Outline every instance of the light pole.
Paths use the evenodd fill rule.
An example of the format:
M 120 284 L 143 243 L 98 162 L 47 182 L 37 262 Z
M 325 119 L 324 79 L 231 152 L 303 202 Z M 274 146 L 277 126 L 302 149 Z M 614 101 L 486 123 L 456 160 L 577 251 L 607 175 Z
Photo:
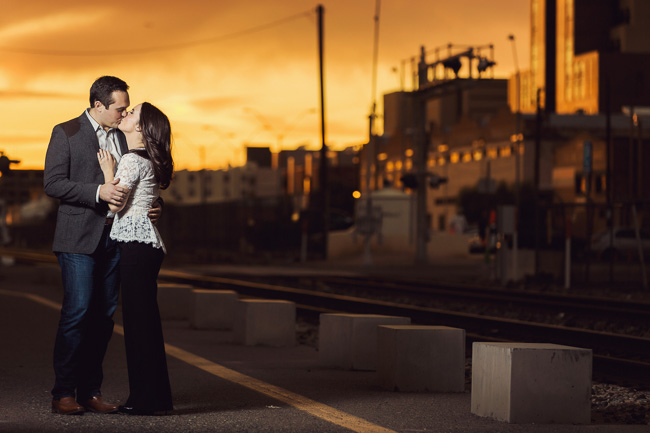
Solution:
M 515 175 L 515 187 L 518 191 L 520 183 L 520 164 L 519 160 L 520 154 L 519 148 L 520 142 L 520 124 L 521 118 L 520 95 L 520 71 L 518 63 L 515 39 L 515 35 L 511 34 L 507 38 L 512 42 L 513 56 L 515 63 L 516 77 L 515 81 L 516 91 L 515 95 L 516 101 L 516 114 L 515 137 L 516 152 L 515 153 L 516 160 Z
M 520 129 L 521 116 L 520 95 L 520 72 L 517 55 L 515 39 L 515 35 L 511 34 L 507 37 L 512 43 L 514 63 L 515 61 L 516 78 L 515 82 L 516 88 L 516 96 L 515 138 L 514 142 L 515 146 L 515 210 L 514 219 L 513 242 L 513 252 L 512 263 L 514 280 L 517 281 L 518 277 L 518 218 L 520 199 L 519 195 L 520 193 Z

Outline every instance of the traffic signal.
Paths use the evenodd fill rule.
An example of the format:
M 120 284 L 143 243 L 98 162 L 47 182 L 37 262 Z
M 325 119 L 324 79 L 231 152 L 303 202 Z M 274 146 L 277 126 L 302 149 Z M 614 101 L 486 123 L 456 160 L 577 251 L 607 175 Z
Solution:
M 448 182 L 448 178 L 446 177 L 438 176 L 437 174 L 433 173 L 429 175 L 429 184 L 431 188 L 437 189 L 440 185 Z
M 11 170 L 10 164 L 14 163 L 19 163 L 20 161 L 15 160 L 11 160 L 6 156 L 4 154 L 0 154 L 0 174 L 3 175 L 7 175 Z
M 406 173 L 400 177 L 400 181 L 401 181 L 404 187 L 414 190 L 418 188 L 418 179 L 415 173 Z M 434 173 L 426 173 L 426 177 L 428 177 L 428 182 L 430 187 L 436 189 L 441 185 L 448 182 L 448 178 L 446 177 L 440 176 Z
M 452 69 L 457 78 L 458 74 L 458 73 L 461 67 L 461 62 L 459 56 L 455 56 L 446 59 L 442 62 L 445 68 L 447 68 Z
M 416 189 L 418 185 L 418 181 L 416 175 L 412 173 L 406 173 L 400 177 L 400 180 L 404 186 L 405 187 L 411 189 Z
M 477 68 L 479 73 L 480 74 L 486 71 L 487 69 L 496 65 L 496 62 L 489 60 L 485 57 L 479 57 L 479 60 Z

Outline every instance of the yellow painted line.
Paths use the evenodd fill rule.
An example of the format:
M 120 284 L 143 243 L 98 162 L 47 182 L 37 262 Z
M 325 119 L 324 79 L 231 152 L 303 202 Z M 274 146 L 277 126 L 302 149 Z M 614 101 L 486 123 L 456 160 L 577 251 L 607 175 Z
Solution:
M 213 375 L 240 385 L 268 396 L 321 419 L 359 433 L 396 433 L 396 432 L 321 403 L 298 394 L 235 371 L 177 347 L 169 344 L 165 344 L 167 354 Z M 62 305 L 37 295 L 10 291 L 0 289 L 0 294 L 23 297 L 27 298 L 42 305 L 59 310 Z M 124 328 L 116 323 L 114 330 L 117 334 L 124 335 Z

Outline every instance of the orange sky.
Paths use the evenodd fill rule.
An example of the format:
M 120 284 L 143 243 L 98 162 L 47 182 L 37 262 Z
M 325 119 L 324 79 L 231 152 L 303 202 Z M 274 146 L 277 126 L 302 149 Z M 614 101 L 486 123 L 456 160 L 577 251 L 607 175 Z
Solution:
M 175 138 L 174 155 L 178 168 L 198 169 L 203 156 L 207 168 L 221 168 L 244 163 L 244 144 L 263 145 L 292 149 L 302 144 L 314 149 L 320 148 L 319 98 L 316 3 L 299 0 L 270 1 L 262 0 L 141 0 L 133 2 L 93 2 L 73 0 L 4 0 L 0 25 L 0 151 L 23 162 L 15 168 L 41 168 L 53 125 L 80 115 L 88 103 L 88 89 L 96 77 L 107 74 L 119 76 L 129 84 L 132 106 L 145 100 L 157 105 L 171 117 Z M 519 67 L 526 70 L 529 62 L 529 0 L 385 0 L 381 2 L 377 97 L 400 88 L 399 74 L 393 71 L 404 60 L 418 55 L 421 46 L 431 49 L 450 43 L 477 46 L 494 43 L 497 77 L 508 77 L 515 69 L 509 33 L 515 34 Z M 325 77 L 327 142 L 334 150 L 366 142 L 372 95 L 371 85 L 375 0 L 322 0 L 325 11 Z

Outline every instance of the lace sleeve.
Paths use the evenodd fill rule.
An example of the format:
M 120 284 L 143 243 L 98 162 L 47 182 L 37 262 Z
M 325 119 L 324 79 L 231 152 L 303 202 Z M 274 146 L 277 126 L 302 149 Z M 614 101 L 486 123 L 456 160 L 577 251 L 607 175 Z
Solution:
M 138 182 L 140 175 L 139 165 L 137 160 L 138 156 L 133 154 L 126 154 L 121 158 L 115 177 L 120 179 L 119 184 L 124 185 L 130 189 L 133 189 L 133 186 Z

